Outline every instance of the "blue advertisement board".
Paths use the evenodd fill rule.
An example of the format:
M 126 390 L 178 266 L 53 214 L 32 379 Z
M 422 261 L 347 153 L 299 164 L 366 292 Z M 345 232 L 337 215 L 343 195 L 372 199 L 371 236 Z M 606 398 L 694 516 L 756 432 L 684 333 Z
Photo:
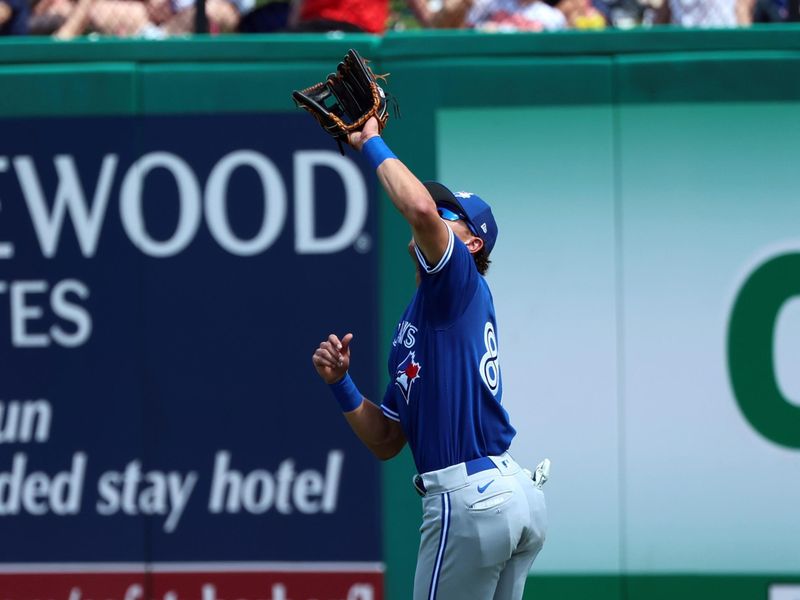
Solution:
M 247 115 L 5 120 L 0 139 L 0 531 L 0 561 L 7 573 L 24 564 L 348 563 L 381 564 L 378 464 L 353 435 L 311 364 L 313 349 L 330 333 L 354 332 L 352 373 L 367 396 L 377 396 L 377 220 L 374 176 L 356 154 L 340 155 L 334 143 L 303 115 Z

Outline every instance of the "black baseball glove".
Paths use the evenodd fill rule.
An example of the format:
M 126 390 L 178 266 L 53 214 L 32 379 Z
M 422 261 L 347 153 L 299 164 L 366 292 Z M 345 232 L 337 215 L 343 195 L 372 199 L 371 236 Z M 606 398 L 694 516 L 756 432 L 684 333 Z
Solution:
M 359 131 L 370 117 L 376 117 L 379 125 L 379 132 L 383 130 L 388 120 L 387 100 L 384 91 L 377 83 L 378 78 L 355 50 L 351 49 L 339 64 L 336 72 L 329 75 L 326 80 L 300 91 L 294 91 L 292 95 L 296 105 L 310 112 L 317 120 L 326 132 L 337 140 L 340 150 L 344 155 L 343 142 L 347 144 L 348 134 Z

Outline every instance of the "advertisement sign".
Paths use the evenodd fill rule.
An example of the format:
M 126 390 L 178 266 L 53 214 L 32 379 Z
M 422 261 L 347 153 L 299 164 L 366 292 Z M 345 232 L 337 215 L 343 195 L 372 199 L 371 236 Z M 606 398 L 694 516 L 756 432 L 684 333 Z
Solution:
M 374 600 L 382 597 L 382 572 L 372 565 L 356 563 L 332 563 L 314 567 L 296 567 L 292 564 L 255 564 L 248 567 L 244 564 L 228 565 L 224 563 L 195 563 L 190 566 L 172 564 L 161 569 L 148 564 L 148 574 L 143 574 L 142 566 L 108 565 L 92 565 L 92 571 L 64 568 L 59 572 L 44 572 L 39 564 L 34 575 L 23 566 L 13 566 L 17 573 L 0 575 L 0 598 L 37 598 L 73 600 L 88 600 L 100 598 L 118 598 L 122 600 L 288 600 L 295 598 L 310 598 L 330 600 Z
M 551 106 L 495 110 L 442 110 L 437 117 L 438 166 L 441 182 L 480 194 L 494 205 L 500 233 L 487 278 L 495 297 L 505 404 L 518 431 L 511 454 L 528 466 L 547 456 L 553 464 L 546 490 L 550 522 L 547 542 L 533 569 L 534 574 L 676 574 L 761 575 L 774 582 L 800 570 L 800 517 L 800 412 L 798 276 L 800 269 L 800 191 L 794 166 L 800 119 L 796 102 L 779 103 L 714 103 Z M 468 140 L 481 139 L 479 152 Z
M 36 577 L 38 572 L 79 574 L 86 587 L 81 596 L 134 597 L 139 584 L 152 595 L 180 589 L 179 598 L 279 597 L 283 585 L 294 600 L 313 594 L 313 578 L 296 574 L 325 572 L 332 598 L 366 598 L 364 584 L 379 598 L 381 569 L 378 465 L 352 433 L 310 363 L 314 348 L 332 332 L 355 334 L 352 371 L 365 394 L 376 397 L 376 227 L 374 178 L 353 155 L 343 156 L 311 120 L 298 115 L 249 115 L 4 120 L 0 149 L 0 429 L 0 588 L 7 599 L 65 597 L 60 579 Z M 202 571 L 247 572 L 238 582 L 196 576 Z M 172 576 L 167 564 L 185 565 Z

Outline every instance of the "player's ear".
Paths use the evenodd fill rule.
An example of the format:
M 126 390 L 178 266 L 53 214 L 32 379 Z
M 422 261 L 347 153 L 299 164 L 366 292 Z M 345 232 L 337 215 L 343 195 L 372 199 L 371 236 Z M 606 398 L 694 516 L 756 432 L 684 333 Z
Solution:
M 480 251 L 484 246 L 484 241 L 480 238 L 476 236 L 472 236 L 467 242 L 466 245 L 470 253 L 474 254 Z

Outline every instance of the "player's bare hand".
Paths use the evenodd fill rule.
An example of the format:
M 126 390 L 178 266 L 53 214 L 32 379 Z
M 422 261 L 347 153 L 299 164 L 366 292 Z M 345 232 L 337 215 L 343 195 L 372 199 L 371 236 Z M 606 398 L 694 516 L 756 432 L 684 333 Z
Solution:
M 334 383 L 342 378 L 348 372 L 350 361 L 350 350 L 349 345 L 353 338 L 353 333 L 348 333 L 341 340 L 334 334 L 330 334 L 327 340 L 322 341 L 314 353 L 312 358 L 312 362 L 320 377 L 328 384 Z
M 360 151 L 365 143 L 371 138 L 379 135 L 378 121 L 375 117 L 371 117 L 365 124 L 361 131 L 355 132 L 348 135 L 348 143 L 357 150 Z

